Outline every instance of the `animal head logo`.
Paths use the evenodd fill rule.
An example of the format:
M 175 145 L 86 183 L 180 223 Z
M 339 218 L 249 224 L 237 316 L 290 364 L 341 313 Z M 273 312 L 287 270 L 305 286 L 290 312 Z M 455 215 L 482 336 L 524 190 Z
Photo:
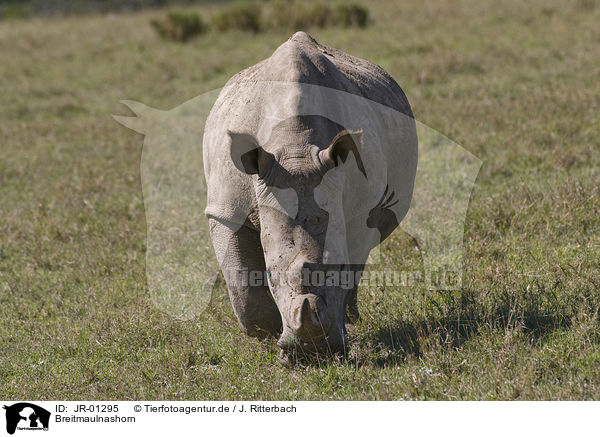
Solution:
M 368 263 L 379 264 L 383 255 L 377 244 L 396 232 L 406 232 L 417 242 L 422 256 L 425 286 L 429 289 L 456 289 L 460 287 L 463 267 L 463 235 L 465 218 L 472 189 L 482 162 L 462 147 L 420 122 L 414 120 L 419 141 L 419 156 L 414 187 L 390 186 L 376 177 L 380 169 L 361 152 L 361 142 L 377 142 L 377 135 L 386 135 L 392 138 L 407 134 L 403 126 L 406 115 L 362 97 L 310 84 L 295 84 L 306 103 L 292 108 L 265 106 L 263 118 L 267 127 L 258 132 L 252 140 L 258 145 L 266 144 L 277 124 L 292 117 L 307 116 L 325 118 L 355 134 L 342 156 L 333 157 L 340 165 L 327 172 L 314 191 L 314 199 L 324 211 L 328 208 L 319 191 L 324 185 L 336 183 L 336 177 L 353 178 L 359 188 L 354 194 L 354 202 L 370 205 L 370 213 L 357 224 L 356 235 L 375 235 Z M 154 109 L 134 101 L 122 101 L 136 116 L 112 116 L 121 124 L 144 135 L 141 163 L 141 178 L 147 225 L 146 271 L 150 294 L 153 302 L 176 318 L 189 319 L 201 313 L 209 303 L 222 260 L 218 259 L 211 245 L 209 224 L 204 212 L 207 202 L 202 143 L 219 140 L 204 136 L 204 125 L 221 89 L 198 96 L 169 111 Z M 293 189 L 274 187 L 271 203 L 291 217 L 297 213 L 298 199 Z M 237 166 L 242 171 L 252 170 L 252 158 L 259 158 L 260 145 L 237 154 L 241 159 Z M 376 196 L 361 197 L 360 187 L 371 183 Z M 249 216 L 241 210 L 232 221 L 241 225 Z M 328 228 L 325 247 L 333 247 L 335 236 Z M 270 82 L 274 94 L 288 83 Z M 376 128 L 364 124 L 366 118 L 378 120 Z M 402 266 L 400 260 L 387 260 L 386 265 Z M 398 172 L 407 171 L 399 161 Z M 354 108 L 340 112 L 339 108 Z
M 17 403 L 10 406 L 4 406 L 6 418 L 6 429 L 9 434 L 14 434 L 17 429 L 30 430 L 46 430 L 49 428 L 50 412 L 43 408 L 31 403 Z

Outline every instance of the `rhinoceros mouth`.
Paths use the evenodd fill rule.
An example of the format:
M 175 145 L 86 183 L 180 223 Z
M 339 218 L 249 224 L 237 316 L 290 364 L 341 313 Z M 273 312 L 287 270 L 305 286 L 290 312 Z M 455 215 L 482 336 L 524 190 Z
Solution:
M 318 338 L 313 338 L 307 341 L 294 337 L 283 337 L 276 343 L 280 348 L 279 362 L 286 366 L 293 366 L 299 363 L 307 363 L 321 362 L 321 360 L 339 359 L 343 359 L 347 356 L 348 350 L 348 344 L 346 331 L 341 333 L 341 339 L 337 342 L 333 342 L 329 336 L 323 335 Z
M 347 351 L 346 347 L 342 350 L 334 353 L 330 352 L 322 352 L 313 351 L 302 347 L 294 349 L 280 350 L 278 361 L 281 364 L 287 367 L 293 367 L 299 364 L 312 364 L 316 363 L 320 364 L 324 362 L 337 361 L 345 360 L 347 357 Z

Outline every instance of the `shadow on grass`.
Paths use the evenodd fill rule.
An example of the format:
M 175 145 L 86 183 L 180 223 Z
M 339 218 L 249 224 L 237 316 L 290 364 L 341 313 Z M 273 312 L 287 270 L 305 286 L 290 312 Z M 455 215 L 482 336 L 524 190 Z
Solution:
M 467 289 L 446 294 L 430 295 L 422 302 L 422 307 L 416 311 L 405 310 L 403 315 L 378 322 L 374 313 L 367 317 L 373 321 L 371 326 L 361 324 L 350 332 L 350 353 L 347 359 L 331 356 L 298 356 L 299 366 L 327 367 L 345 362 L 359 367 L 367 365 L 381 367 L 398 365 L 408 357 L 420 357 L 429 349 L 453 350 L 461 348 L 465 343 L 477 337 L 484 330 L 522 330 L 532 341 L 539 341 L 555 331 L 571 328 L 581 311 L 593 313 L 598 305 L 597 293 L 591 288 L 580 289 L 578 296 L 561 292 L 559 284 L 554 287 L 537 286 L 535 289 L 508 283 L 502 290 L 497 290 L 492 294 Z M 222 286 L 211 301 L 210 317 L 221 324 L 237 325 L 236 321 L 230 309 L 229 299 Z M 270 340 L 275 349 L 276 337 Z
M 356 358 L 356 365 L 371 365 L 382 367 L 396 365 L 408 356 L 419 357 L 427 350 L 433 347 L 449 350 L 459 348 L 479 334 L 483 329 L 506 330 L 520 329 L 537 341 L 557 330 L 567 329 L 572 326 L 575 315 L 572 306 L 557 301 L 550 303 L 553 308 L 549 310 L 547 301 L 543 303 L 533 299 L 525 299 L 521 301 L 512 294 L 497 296 L 497 301 L 492 305 L 484 305 L 476 300 L 468 293 L 461 293 L 457 300 L 443 306 L 433 304 L 420 315 L 412 320 L 397 319 L 364 334 L 357 334 L 351 343 L 358 345 L 359 352 Z

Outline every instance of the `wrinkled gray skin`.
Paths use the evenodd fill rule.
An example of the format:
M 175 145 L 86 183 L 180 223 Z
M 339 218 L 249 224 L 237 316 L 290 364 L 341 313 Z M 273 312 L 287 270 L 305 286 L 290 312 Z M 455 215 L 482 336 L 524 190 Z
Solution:
M 356 286 L 349 290 L 336 285 L 316 287 L 302 285 L 302 274 L 314 270 L 340 269 L 339 264 L 346 264 L 346 269 L 361 270 L 372 248 L 393 231 L 408 210 L 413 188 L 417 157 L 417 140 L 411 109 L 403 92 L 393 79 L 380 67 L 331 48 L 320 45 L 304 32 L 298 32 L 276 50 L 270 58 L 237 74 L 224 87 L 207 120 L 204 137 L 204 163 L 208 194 L 206 213 L 209 219 L 213 246 L 224 274 L 235 314 L 244 333 L 259 337 L 281 334 L 278 342 L 284 362 L 299 350 L 316 353 L 345 353 L 347 345 L 345 324 L 357 321 Z M 358 125 L 343 126 L 323 116 L 319 105 L 335 105 L 331 98 L 306 96 L 308 83 L 364 97 L 396 111 L 403 117 L 400 137 L 390 139 L 371 110 L 357 115 Z M 286 276 L 287 280 L 252 287 L 233 273 L 242 271 L 257 271 Z M 388 185 L 397 200 L 385 215 L 376 210 Z M 355 110 L 341 103 L 340 112 Z

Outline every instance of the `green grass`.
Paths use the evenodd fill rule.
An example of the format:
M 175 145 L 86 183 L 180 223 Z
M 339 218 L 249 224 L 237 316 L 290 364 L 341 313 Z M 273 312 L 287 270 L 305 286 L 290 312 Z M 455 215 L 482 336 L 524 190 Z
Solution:
M 365 29 L 316 29 L 311 33 L 321 42 L 380 64 L 396 78 L 408 95 L 417 119 L 456 141 L 484 161 L 466 214 L 464 288 L 454 293 L 436 294 L 417 287 L 408 290 L 360 289 L 359 304 L 364 319 L 351 333 L 352 348 L 348 361 L 286 370 L 277 363 L 275 341 L 260 342 L 241 334 L 222 286 L 217 288 L 209 310 L 199 318 L 183 322 L 172 319 L 150 303 L 145 276 L 145 222 L 139 172 L 142 138 L 112 121 L 110 113 L 127 113 L 117 102 L 128 97 L 165 110 L 221 85 L 235 73 L 265 58 L 289 36 L 289 32 L 207 34 L 184 45 L 159 40 L 148 23 L 165 11 L 105 16 L 0 21 L 0 75 L 3 79 L 0 137 L 0 399 L 600 399 L 600 271 L 599 114 L 600 3 L 591 1 L 549 1 L 489 3 L 472 0 L 404 2 L 384 1 L 369 3 L 373 23 Z M 401 254 L 404 269 L 420 268 L 421 259 L 408 240 L 398 234 L 383 251 Z M 201 13 L 215 13 L 215 5 L 196 8 Z

